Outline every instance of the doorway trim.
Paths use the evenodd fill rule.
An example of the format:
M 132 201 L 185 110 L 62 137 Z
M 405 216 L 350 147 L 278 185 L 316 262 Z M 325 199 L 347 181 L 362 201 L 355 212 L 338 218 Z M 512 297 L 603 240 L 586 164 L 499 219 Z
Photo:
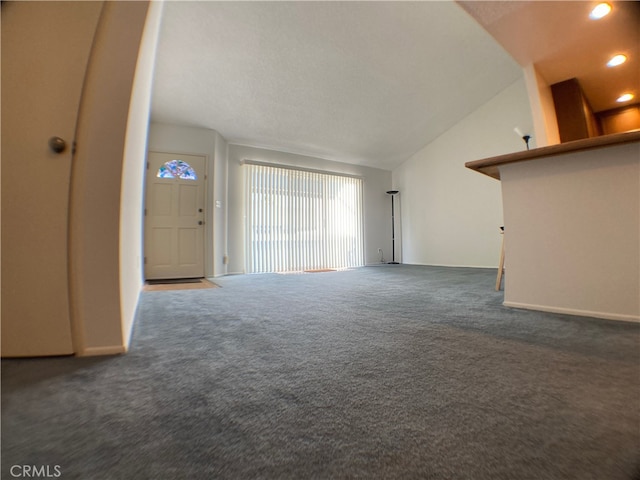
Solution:
M 213 219 L 211 217 L 210 181 L 209 175 L 210 165 L 210 155 L 199 152 L 191 152 L 156 149 L 148 149 L 145 161 L 145 174 L 144 183 L 145 187 L 144 196 L 144 210 L 142 219 L 143 241 L 143 257 L 145 260 L 147 256 L 146 245 L 146 238 L 147 230 L 146 226 L 147 212 L 147 196 L 148 176 L 151 171 L 149 167 L 149 155 L 154 154 L 161 154 L 179 157 L 182 156 L 196 156 L 204 158 L 203 205 L 202 217 L 204 222 L 203 229 L 203 274 L 205 278 L 211 276 L 212 268 L 212 256 L 210 247 L 213 237 Z M 143 274 L 146 281 L 145 266 L 143 263 Z

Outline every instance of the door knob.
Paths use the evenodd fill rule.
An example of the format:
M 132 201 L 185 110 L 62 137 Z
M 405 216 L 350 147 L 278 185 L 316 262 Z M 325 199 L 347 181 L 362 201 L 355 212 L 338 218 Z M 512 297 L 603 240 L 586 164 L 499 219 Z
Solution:
M 56 136 L 49 138 L 48 145 L 52 151 L 59 154 L 63 152 L 66 148 L 66 144 L 65 140 L 59 137 Z
M 198 225 L 202 225 L 203 223 L 203 221 L 199 221 L 198 224 Z

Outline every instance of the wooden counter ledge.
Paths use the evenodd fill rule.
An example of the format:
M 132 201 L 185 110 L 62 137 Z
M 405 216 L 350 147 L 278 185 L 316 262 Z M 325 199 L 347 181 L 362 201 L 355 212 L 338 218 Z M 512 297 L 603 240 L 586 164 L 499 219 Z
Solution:
M 484 174 L 496 179 L 500 180 L 500 176 L 499 167 L 503 165 L 516 162 L 529 161 L 550 156 L 559 155 L 617 145 L 634 142 L 640 142 L 640 131 L 633 131 L 624 133 L 601 136 L 569 142 L 497 156 L 465 163 L 466 167 Z

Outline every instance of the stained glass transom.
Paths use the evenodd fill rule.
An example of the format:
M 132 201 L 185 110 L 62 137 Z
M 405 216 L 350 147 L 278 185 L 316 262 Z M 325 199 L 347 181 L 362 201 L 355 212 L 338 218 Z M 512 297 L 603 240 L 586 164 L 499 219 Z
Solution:
M 159 178 L 178 178 L 186 180 L 197 180 L 197 176 L 195 171 L 188 163 L 181 160 L 174 159 L 163 164 L 159 169 L 156 176 Z

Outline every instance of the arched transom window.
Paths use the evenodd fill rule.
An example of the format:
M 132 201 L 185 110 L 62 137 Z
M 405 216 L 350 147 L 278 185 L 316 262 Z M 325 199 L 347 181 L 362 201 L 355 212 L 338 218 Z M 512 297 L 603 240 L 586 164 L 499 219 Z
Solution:
M 160 167 L 156 175 L 159 178 L 179 178 L 185 180 L 197 180 L 197 176 L 195 171 L 186 161 L 175 159 L 166 162 Z

